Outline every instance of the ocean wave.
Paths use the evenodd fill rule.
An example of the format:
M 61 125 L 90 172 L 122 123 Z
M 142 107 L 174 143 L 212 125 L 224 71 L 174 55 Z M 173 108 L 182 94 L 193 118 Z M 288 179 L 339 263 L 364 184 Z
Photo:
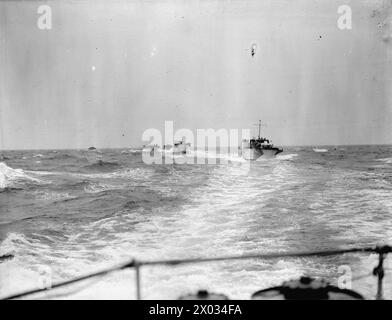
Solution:
M 0 232 L 0 255 L 5 257 L 0 266 L 0 292 L 0 297 L 38 286 L 41 266 L 51 266 L 54 282 L 69 279 L 129 258 L 129 254 L 138 259 L 185 258 L 240 254 L 302 250 L 349 245 L 371 245 L 381 238 L 389 239 L 392 231 L 391 219 L 392 203 L 388 196 L 392 188 L 389 167 L 392 161 L 390 149 L 360 158 L 365 153 L 347 148 L 347 160 L 343 162 L 331 157 L 329 161 L 320 162 L 321 155 L 308 148 L 290 149 L 269 162 L 252 165 L 204 166 L 176 165 L 146 166 L 137 156 L 120 154 L 121 150 L 104 153 L 102 160 L 117 161 L 122 167 L 114 167 L 109 170 L 85 170 L 83 166 L 95 163 L 98 157 L 94 154 L 82 163 L 87 151 L 68 151 L 75 159 L 46 162 L 48 154 L 42 159 L 30 157 L 23 163 L 17 153 L 15 160 L 18 166 L 6 161 L 7 165 L 27 170 L 7 168 L 45 182 L 44 186 L 29 183 L 26 191 L 0 195 L 9 202 L 4 210 L 0 209 L 6 225 Z M 362 261 L 363 257 L 344 257 L 293 259 L 283 259 L 271 261 L 239 261 L 189 265 L 173 268 L 153 268 L 143 275 L 143 298 L 174 298 L 201 288 L 226 293 L 230 298 L 247 299 L 253 291 L 305 274 L 337 280 L 335 270 L 342 264 L 353 266 L 353 275 L 370 272 L 377 260 Z M 64 298 L 131 298 L 135 285 L 131 270 L 113 274 L 81 292 Z M 64 203 L 36 201 L 70 196 L 77 195 L 79 199 Z M 23 176 L 21 184 L 16 184 L 11 180 L 2 192 L 9 192 L 26 184 Z M 368 172 L 370 165 L 384 168 Z M 49 165 L 35 166 L 37 159 Z M 362 285 L 360 291 L 368 289 Z
M 31 157 L 36 158 L 40 158 L 45 157 L 41 154 L 33 154 L 33 156 Z
M 121 151 L 121 154 L 141 154 L 142 152 L 142 150 L 140 149 L 125 149 Z
M 37 182 L 41 182 L 40 180 L 32 177 L 26 174 L 24 170 L 20 169 L 14 169 L 12 168 L 7 166 L 4 162 L 0 162 L 0 190 L 4 189 L 8 187 L 12 187 L 17 183 L 23 181 Z
M 295 154 L 287 154 L 281 155 L 277 155 L 276 158 L 280 160 L 292 160 L 299 155 L 297 154 L 293 153 Z
M 121 189 L 123 187 L 119 186 L 116 186 L 108 184 L 100 183 L 93 183 L 89 182 L 84 188 L 84 191 L 87 193 L 98 193 L 106 191 L 113 190 Z
M 199 160 L 209 161 L 210 160 L 219 160 L 219 163 L 235 162 L 246 163 L 247 161 L 241 156 L 239 154 L 223 153 L 210 152 L 201 150 L 191 150 L 187 152 L 186 157 L 191 157 L 192 161 L 189 163 L 193 164 L 194 162 L 194 158 L 197 158 Z M 173 157 L 184 157 L 184 155 L 176 155 Z
M 95 163 L 84 166 L 83 169 L 92 170 L 101 170 L 112 169 L 120 166 L 117 162 L 113 162 L 105 161 L 99 159 Z
M 0 255 L 0 263 L 10 260 L 14 258 L 14 255 L 10 254 L 6 254 L 4 255 Z
M 385 158 L 377 159 L 377 161 L 384 162 L 388 164 L 392 164 L 392 157 L 388 158 Z
M 46 201 L 58 201 L 68 199 L 72 199 L 76 197 L 74 196 L 73 196 L 66 192 L 54 192 L 46 191 L 48 192 L 39 191 L 35 191 L 34 194 L 37 200 Z
M 50 159 L 54 159 L 58 160 L 65 159 L 80 158 L 79 157 L 71 155 L 67 153 L 56 153 L 50 157 Z
M 64 172 L 56 171 L 41 171 L 27 170 L 23 172 L 33 175 L 42 176 L 52 176 L 50 175 L 59 176 L 69 176 L 78 178 L 93 179 L 110 179 L 114 178 L 135 179 L 139 179 L 147 178 L 153 174 L 153 169 L 147 170 L 149 169 L 137 168 L 128 168 L 124 169 L 116 170 L 111 172 L 93 173 L 84 173 L 70 172 L 62 171 Z M 77 183 L 81 183 L 84 185 L 87 181 L 82 181 Z M 99 185 L 97 188 L 100 189 Z
M 140 168 L 130 169 L 132 168 L 126 168 L 128 169 L 113 171 L 114 172 L 98 173 L 78 173 L 70 174 L 79 177 L 87 178 L 92 179 L 111 179 L 115 178 L 132 179 L 145 179 L 152 175 L 154 171 Z
M 15 255 L 17 250 L 23 245 L 31 245 L 31 244 L 26 238 L 23 234 L 17 233 L 13 233 L 13 232 L 8 234 L 6 238 L 0 243 L 0 255 L 2 256 L 7 255 L 11 255 L 9 254 Z
M 17 187 L 9 187 L 1 188 L 0 186 L 0 193 L 13 193 L 11 192 L 22 190 L 21 188 Z
M 313 148 L 313 151 L 319 153 L 323 153 L 328 152 L 328 149 L 317 148 Z
M 87 158 L 82 156 L 83 155 L 75 155 L 67 153 L 57 153 L 51 152 L 51 154 L 44 157 L 45 160 L 52 161 L 71 161 L 73 160 L 79 162 L 87 162 L 88 160 Z
M 26 170 L 23 172 L 30 174 L 46 176 L 47 175 L 57 175 L 66 174 L 61 172 L 47 171 L 40 171 L 30 170 Z

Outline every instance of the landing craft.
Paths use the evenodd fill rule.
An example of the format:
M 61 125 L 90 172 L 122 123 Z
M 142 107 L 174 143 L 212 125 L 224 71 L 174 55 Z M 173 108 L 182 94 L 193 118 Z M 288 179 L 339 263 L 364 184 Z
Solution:
M 146 144 L 148 145 L 143 145 L 142 150 L 143 153 L 150 153 L 152 156 L 159 148 L 158 144 Z
M 173 146 L 168 144 L 164 145 L 162 148 L 165 152 L 172 153 L 176 155 L 181 154 L 186 154 L 191 146 L 191 144 L 186 142 L 185 138 L 180 141 L 176 141 Z
M 243 139 L 241 147 L 242 157 L 246 160 L 256 160 L 259 158 L 274 158 L 278 153 L 284 152 L 282 148 L 275 147 L 270 141 L 269 139 L 261 137 L 261 120 L 259 120 L 259 124 L 258 137 L 250 139 Z

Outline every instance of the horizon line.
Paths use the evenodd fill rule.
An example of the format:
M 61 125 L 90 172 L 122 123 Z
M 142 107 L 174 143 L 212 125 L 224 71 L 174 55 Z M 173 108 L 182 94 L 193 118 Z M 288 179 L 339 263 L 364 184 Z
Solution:
M 80 151 L 84 150 L 88 151 L 88 148 L 93 147 L 98 150 L 107 150 L 130 149 L 134 149 L 143 148 L 140 146 L 135 146 L 113 147 L 102 147 L 88 146 L 81 148 L 37 148 L 29 149 L 31 148 L 21 149 L 0 149 L 0 152 L 9 151 L 50 151 L 71 150 L 75 150 Z M 392 142 L 390 143 L 379 143 L 357 144 L 314 144 L 292 145 L 278 145 L 281 147 L 287 147 L 291 148 L 296 147 L 342 147 L 365 146 L 392 146 Z

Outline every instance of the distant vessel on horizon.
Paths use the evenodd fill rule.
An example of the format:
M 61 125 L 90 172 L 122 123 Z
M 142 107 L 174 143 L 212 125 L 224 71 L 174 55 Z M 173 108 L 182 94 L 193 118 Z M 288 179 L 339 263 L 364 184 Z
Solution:
M 256 160 L 261 157 L 266 158 L 274 158 L 278 153 L 284 152 L 282 148 L 275 147 L 270 141 L 269 139 L 261 137 L 261 120 L 259 120 L 258 129 L 258 138 L 244 139 L 242 142 L 241 147 L 242 157 L 246 160 Z
M 142 152 L 146 153 L 150 153 L 151 155 L 156 151 L 160 148 L 159 147 L 158 144 L 146 144 L 148 145 L 143 145 L 142 150 Z
M 172 152 L 175 154 L 186 154 L 191 145 L 190 143 L 186 143 L 185 139 L 180 140 L 182 141 L 176 141 L 173 146 L 171 145 L 164 145 L 163 148 L 166 152 Z
M 181 154 L 186 154 L 190 147 L 191 147 L 191 143 L 186 143 L 185 139 L 180 140 L 182 141 L 178 141 L 174 142 L 174 145 L 167 144 L 162 146 L 162 147 L 156 144 L 152 145 L 144 145 L 143 148 L 143 152 L 148 152 L 152 153 L 157 152 L 172 153 L 176 155 Z

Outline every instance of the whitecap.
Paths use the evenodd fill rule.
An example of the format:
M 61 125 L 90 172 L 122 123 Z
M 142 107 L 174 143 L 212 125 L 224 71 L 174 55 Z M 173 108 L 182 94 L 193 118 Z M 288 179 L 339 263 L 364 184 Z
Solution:
M 276 158 L 280 160 L 291 160 L 298 156 L 298 154 L 286 154 L 282 155 L 277 155 L 277 157 Z
M 140 149 L 125 149 L 121 151 L 121 154 L 127 154 L 136 153 L 140 153 L 143 151 Z
M 70 193 L 62 192 L 63 193 L 55 192 L 48 192 L 36 191 L 34 194 L 37 200 L 48 201 L 57 201 L 67 199 L 72 199 L 76 197 L 69 194 Z
M 14 182 L 17 182 L 23 180 L 27 180 L 36 182 L 40 182 L 40 180 L 29 176 L 21 169 L 14 169 L 10 167 L 7 166 L 4 162 L 0 162 L 0 189 L 3 189 L 7 187 L 12 186 Z
M 377 161 L 379 161 L 384 162 L 388 164 L 392 164 L 392 157 L 390 158 L 385 158 L 377 159 Z
M 152 171 L 147 170 L 138 168 L 134 169 L 132 169 L 128 168 L 128 169 L 111 172 L 105 173 L 100 173 L 84 174 L 80 173 L 74 174 L 70 174 L 72 175 L 80 177 L 95 179 L 103 179 L 120 178 L 137 179 L 141 179 L 148 178 L 152 173 Z
M 84 187 L 84 191 L 87 193 L 97 193 L 105 191 L 112 190 L 120 189 L 122 187 L 101 183 L 89 183 L 88 185 Z

